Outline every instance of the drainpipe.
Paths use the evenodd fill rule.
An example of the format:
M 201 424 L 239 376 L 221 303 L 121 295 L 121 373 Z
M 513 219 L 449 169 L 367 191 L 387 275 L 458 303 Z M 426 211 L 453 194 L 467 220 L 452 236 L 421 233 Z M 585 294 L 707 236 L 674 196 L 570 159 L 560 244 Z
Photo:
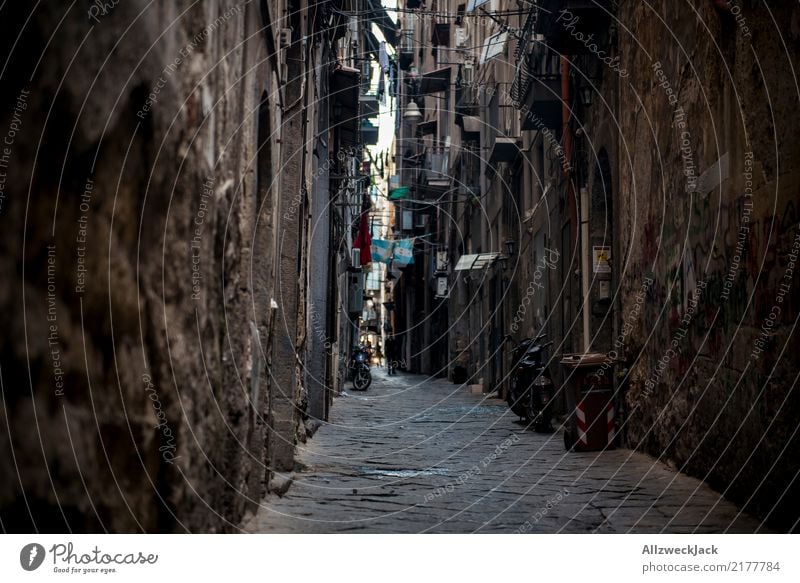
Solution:
M 590 348 L 590 326 L 589 269 L 589 200 L 588 189 L 581 186 L 580 191 L 581 235 L 581 250 L 582 264 L 581 268 L 582 276 L 583 318 L 583 345 L 584 353 L 588 353 Z
M 570 129 L 570 119 L 571 115 L 570 108 L 570 80 L 569 76 L 570 70 L 570 64 L 567 56 L 563 55 L 560 57 L 561 63 L 561 89 L 562 111 L 562 139 L 564 151 L 564 158 L 562 165 L 565 175 L 569 180 L 570 170 L 570 165 L 572 150 L 572 137 Z M 574 204 L 571 204 L 571 210 L 574 210 Z
M 561 55 L 561 89 L 562 111 L 562 138 L 564 159 L 561 165 L 567 182 L 567 192 L 570 229 L 570 241 L 572 245 L 576 244 L 578 235 L 577 222 L 577 212 L 574 187 L 571 178 L 572 140 L 570 121 L 571 116 L 570 103 L 570 63 L 567 55 Z M 569 289 L 572 290 L 571 275 L 567 275 L 569 279 Z M 566 344 L 571 347 L 571 342 Z

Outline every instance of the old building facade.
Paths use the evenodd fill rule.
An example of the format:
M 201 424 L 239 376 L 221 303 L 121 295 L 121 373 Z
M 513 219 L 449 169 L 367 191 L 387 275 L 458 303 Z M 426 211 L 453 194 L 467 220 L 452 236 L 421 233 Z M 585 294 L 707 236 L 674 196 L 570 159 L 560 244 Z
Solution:
M 788 463 L 787 452 L 796 447 L 795 362 L 780 355 L 798 352 L 797 338 L 791 334 L 797 314 L 797 149 L 790 135 L 797 130 L 795 80 L 787 71 L 796 60 L 796 31 L 786 43 L 774 38 L 774 22 L 797 22 L 797 13 L 788 6 L 765 11 L 739 2 L 694 2 L 695 10 L 677 13 L 638 2 L 468 2 L 437 0 L 431 3 L 401 2 L 400 62 L 403 66 L 403 111 L 419 108 L 423 116 L 403 115 L 397 150 L 403 184 L 413 186 L 411 200 L 398 203 L 398 223 L 417 239 L 414 271 L 406 270 L 406 296 L 397 301 L 407 316 L 406 350 L 413 370 L 503 393 L 510 379 L 510 346 L 523 338 L 544 332 L 551 341 L 551 371 L 564 388 L 570 371 L 558 365 L 562 354 L 606 352 L 619 360 L 614 377 L 618 441 L 647 452 L 709 482 L 737 502 L 777 524 L 795 508 L 797 463 Z M 447 359 L 434 357 L 438 346 L 447 347 Z M 770 57 L 754 57 L 754 45 Z

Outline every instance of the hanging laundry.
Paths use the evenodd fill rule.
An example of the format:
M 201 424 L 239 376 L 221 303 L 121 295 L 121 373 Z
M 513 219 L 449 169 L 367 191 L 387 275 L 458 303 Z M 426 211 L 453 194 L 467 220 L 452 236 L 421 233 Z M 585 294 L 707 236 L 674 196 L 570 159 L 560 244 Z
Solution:
M 386 49 L 386 45 L 385 41 L 380 42 L 379 55 L 379 62 L 381 69 L 384 73 L 388 73 L 390 67 L 390 63 L 388 54 Z
M 370 264 L 372 260 L 371 245 L 372 240 L 371 237 L 369 221 L 369 210 L 363 210 L 360 215 L 359 228 L 358 234 L 353 244 L 354 249 L 360 249 L 360 261 L 362 266 Z
M 381 104 L 386 105 L 385 84 L 385 76 L 382 70 L 379 74 L 379 78 L 377 92 L 377 97 Z
M 399 268 L 414 263 L 413 253 L 414 243 L 414 238 L 404 239 L 395 242 L 394 249 L 394 262 Z
M 386 240 L 376 239 L 372 241 L 372 260 L 376 262 L 388 263 L 391 261 L 393 253 L 393 242 Z

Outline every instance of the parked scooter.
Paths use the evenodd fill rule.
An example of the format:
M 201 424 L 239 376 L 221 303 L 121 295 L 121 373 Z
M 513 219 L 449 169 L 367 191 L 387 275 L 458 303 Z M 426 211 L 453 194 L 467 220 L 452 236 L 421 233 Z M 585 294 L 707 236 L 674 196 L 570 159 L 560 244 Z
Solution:
M 350 368 L 351 377 L 353 384 L 353 389 L 363 391 L 368 389 L 372 381 L 371 373 L 369 363 L 369 353 L 362 345 L 355 348 L 351 357 Z
M 513 369 L 507 401 L 511 410 L 521 418 L 533 423 L 536 431 L 545 432 L 552 430 L 551 422 L 554 392 L 554 387 L 551 375 L 545 359 L 545 348 L 549 346 L 554 342 L 540 343 L 545 334 L 541 334 L 532 339 L 528 338 L 521 341 L 514 349 L 512 359 Z

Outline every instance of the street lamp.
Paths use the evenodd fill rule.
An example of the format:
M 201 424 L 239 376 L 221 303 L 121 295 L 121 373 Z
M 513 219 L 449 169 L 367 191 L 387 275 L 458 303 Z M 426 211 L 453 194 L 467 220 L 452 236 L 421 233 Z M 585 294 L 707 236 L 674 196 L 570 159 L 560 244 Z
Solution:
M 593 88 L 590 84 L 586 83 L 580 86 L 578 90 L 581 103 L 584 107 L 589 107 L 592 103 L 593 92 Z
M 411 100 L 406 107 L 403 117 L 407 122 L 416 123 L 422 118 L 422 114 L 420 110 L 415 101 Z
M 511 239 L 507 239 L 503 242 L 506 248 L 508 258 L 514 257 L 515 253 L 515 241 Z

